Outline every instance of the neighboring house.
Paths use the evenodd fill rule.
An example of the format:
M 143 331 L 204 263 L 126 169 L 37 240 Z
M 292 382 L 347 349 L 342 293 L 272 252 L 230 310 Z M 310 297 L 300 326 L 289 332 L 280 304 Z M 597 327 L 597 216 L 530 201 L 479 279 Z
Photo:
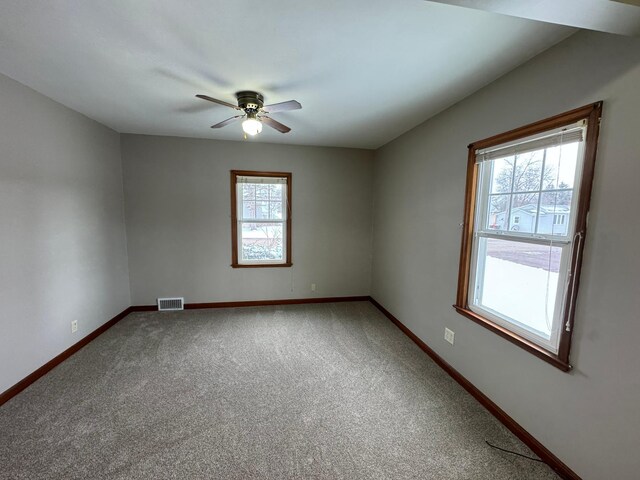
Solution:
M 507 226 L 506 220 L 507 212 L 497 213 L 491 227 L 500 230 L 506 230 L 517 231 L 525 233 L 532 233 L 562 235 L 566 235 L 568 228 L 570 217 L 570 206 L 564 205 L 540 205 L 538 223 L 536 232 L 536 224 L 537 204 L 529 204 L 523 206 L 512 208 L 510 215 L 510 220 Z

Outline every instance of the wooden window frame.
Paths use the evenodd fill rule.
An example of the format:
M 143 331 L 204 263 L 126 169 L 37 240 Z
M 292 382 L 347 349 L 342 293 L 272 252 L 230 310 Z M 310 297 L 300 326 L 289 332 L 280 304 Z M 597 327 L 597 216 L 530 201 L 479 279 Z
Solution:
M 231 225 L 232 247 L 232 255 L 231 268 L 262 268 L 291 267 L 292 265 L 292 202 L 292 176 L 291 172 L 266 172 L 260 171 L 230 170 L 231 200 Z M 283 178 L 287 178 L 286 195 L 287 199 L 286 203 L 287 215 L 285 223 L 286 233 L 286 242 L 285 263 L 259 263 L 245 264 L 239 263 L 238 240 L 237 197 L 237 178 L 240 176 L 246 176 Z
M 464 215 L 456 303 L 453 306 L 456 311 L 473 321 L 490 330 L 554 366 L 566 372 L 572 368 L 569 362 L 571 339 L 574 328 L 574 318 L 587 225 L 587 219 L 590 203 L 601 115 L 603 102 L 600 101 L 472 143 L 468 147 L 468 157 Z M 572 249 L 569 270 L 571 279 L 562 318 L 562 325 L 569 327 L 561 329 L 558 352 L 554 353 L 481 315 L 471 310 L 469 306 L 469 295 L 474 227 L 479 167 L 476 161 L 476 151 L 509 142 L 573 124 L 582 120 L 587 120 L 587 130 L 582 177 L 579 188 L 580 195 L 577 206 L 575 233 L 581 233 L 582 241 L 577 242 Z

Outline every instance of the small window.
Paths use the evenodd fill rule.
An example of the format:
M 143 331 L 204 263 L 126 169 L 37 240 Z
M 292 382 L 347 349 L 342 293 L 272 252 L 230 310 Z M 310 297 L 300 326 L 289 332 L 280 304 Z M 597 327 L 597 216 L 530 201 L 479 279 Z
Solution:
M 231 266 L 235 268 L 248 267 L 287 267 L 292 265 L 291 260 L 291 173 L 238 171 L 231 171 L 232 262 Z
M 469 160 L 465 217 L 456 308 L 459 312 L 564 370 L 569 370 L 569 351 L 593 172 L 601 108 L 601 103 L 597 103 L 469 145 Z

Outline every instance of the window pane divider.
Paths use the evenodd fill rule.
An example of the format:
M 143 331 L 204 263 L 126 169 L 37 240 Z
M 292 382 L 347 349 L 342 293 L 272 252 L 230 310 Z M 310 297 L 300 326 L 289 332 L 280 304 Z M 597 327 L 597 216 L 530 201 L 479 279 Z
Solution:
M 510 195 L 523 194 L 551 193 L 571 192 L 575 189 L 571 188 L 565 188 L 563 189 L 549 189 L 537 190 L 517 191 L 497 192 L 489 193 L 490 196 Z
M 571 243 L 571 239 L 567 238 L 563 238 L 540 236 L 526 236 L 516 235 L 509 233 L 499 233 L 493 232 L 479 231 L 474 233 L 478 237 L 490 238 L 495 239 L 509 241 L 515 241 L 525 243 L 532 243 L 544 245 L 552 244 L 557 245 L 566 245 Z
M 537 194 L 537 205 L 536 210 L 534 232 L 538 232 L 539 228 L 540 216 L 539 214 L 541 205 L 542 197 L 542 191 L 544 184 L 544 176 L 546 168 L 547 149 L 545 149 L 543 155 L 543 159 L 542 163 L 540 181 L 539 185 L 540 193 Z M 515 164 L 514 167 L 515 170 Z
M 238 222 L 247 223 L 286 223 L 286 219 L 275 219 L 271 220 L 259 219 L 249 219 L 243 218 L 245 219 L 238 219 Z

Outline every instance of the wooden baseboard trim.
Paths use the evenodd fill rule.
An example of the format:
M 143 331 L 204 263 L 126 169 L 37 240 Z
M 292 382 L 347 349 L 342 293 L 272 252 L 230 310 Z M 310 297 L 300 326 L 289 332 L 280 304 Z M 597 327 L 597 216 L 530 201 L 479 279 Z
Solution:
M 157 311 L 157 305 L 139 305 L 129 307 L 89 334 L 20 381 L 0 394 L 0 406 L 5 403 L 51 370 L 100 335 L 113 326 L 129 314 L 133 312 Z M 185 309 L 199 309 L 279 305 L 344 302 L 363 301 L 370 301 L 370 296 L 352 296 L 348 297 L 330 297 L 272 300 L 198 303 L 185 304 Z
M 124 318 L 133 310 L 129 307 L 71 346 L 48 362 L 8 389 L 0 394 L 0 406 L 5 403 L 58 365 Z
M 282 305 L 304 304 L 323 303 L 353 302 L 360 301 L 370 301 L 370 296 L 350 296 L 346 297 L 325 297 L 311 298 L 289 299 L 264 300 L 248 301 L 215 302 L 199 303 L 188 303 L 184 304 L 185 310 L 198 309 L 228 308 Z M 140 305 L 131 307 L 132 311 L 136 312 L 149 311 L 157 311 L 157 305 Z
M 350 297 L 334 297 L 228 302 L 196 303 L 184 305 L 186 309 L 200 309 L 300 304 L 369 301 L 375 306 L 428 355 L 437 364 L 455 380 L 481 404 L 526 445 L 564 479 L 569 480 L 581 480 L 579 476 L 514 420 L 496 404 L 478 389 L 434 351 L 408 328 L 373 298 L 368 296 L 354 296 Z M 130 313 L 134 312 L 158 310 L 154 304 L 149 306 L 132 306 L 126 309 L 11 387 L 0 394 L 0 405 L 5 403 L 62 362 L 124 318 Z
M 581 480 L 579 476 L 521 426 L 495 403 L 441 357 L 399 320 L 374 299 L 370 296 L 369 301 L 376 307 L 404 333 L 436 363 L 469 393 L 497 419 L 546 463 L 562 478 L 566 480 Z

